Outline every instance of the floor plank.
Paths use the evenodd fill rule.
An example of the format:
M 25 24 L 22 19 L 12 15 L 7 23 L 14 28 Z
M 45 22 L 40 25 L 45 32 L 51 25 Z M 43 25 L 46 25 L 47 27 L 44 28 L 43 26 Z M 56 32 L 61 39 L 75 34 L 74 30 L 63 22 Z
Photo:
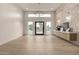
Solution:
M 73 45 L 69 43 L 58 38 L 54 36 L 50 36 L 52 35 L 48 36 L 24 36 L 20 38 L 13 41 L 7 43 L 1 46 L 0 47 L 0 54 L 3 54 L 8 55 L 6 54 L 11 55 L 20 55 L 18 54 L 23 55 L 48 55 L 52 54 L 53 55 L 54 54 L 55 55 L 70 54 L 79 54 L 79 47 Z

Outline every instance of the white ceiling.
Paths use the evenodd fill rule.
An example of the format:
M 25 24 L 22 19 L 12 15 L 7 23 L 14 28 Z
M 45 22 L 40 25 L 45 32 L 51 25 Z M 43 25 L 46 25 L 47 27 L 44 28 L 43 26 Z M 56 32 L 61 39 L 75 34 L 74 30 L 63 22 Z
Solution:
M 63 4 L 55 3 L 16 3 L 18 4 L 14 4 L 16 5 L 25 11 L 56 11 L 56 9 L 57 9 Z

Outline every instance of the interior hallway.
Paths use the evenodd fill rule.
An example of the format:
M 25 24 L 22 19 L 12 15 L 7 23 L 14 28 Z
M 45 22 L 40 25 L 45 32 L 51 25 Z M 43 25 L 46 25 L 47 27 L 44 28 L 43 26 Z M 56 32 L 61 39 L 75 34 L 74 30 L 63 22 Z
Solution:
M 56 3 L 56 4 L 53 4 L 53 3 L 40 3 L 40 4 L 39 3 L 29 3 L 28 5 L 27 3 L 11 3 L 10 5 L 9 3 L 2 3 L 0 4 L 0 53 L 2 55 L 2 54 L 9 54 L 9 55 L 13 55 L 13 54 L 16 55 L 16 54 L 22 54 L 22 55 L 25 54 L 25 55 L 29 55 L 30 54 L 30 55 L 38 55 L 39 54 L 39 55 L 45 55 L 46 54 L 46 55 L 54 54 L 55 55 L 55 54 L 58 54 L 59 55 L 59 54 L 67 54 L 68 55 L 68 54 L 79 54 L 79 47 L 74 45 L 70 43 L 69 42 L 72 42 L 76 44 L 79 45 L 79 4 L 71 4 L 71 3 L 67 4 L 65 2 L 63 5 L 62 3 Z M 66 40 L 69 41 L 69 42 L 66 42 L 67 41 L 62 40 L 59 38 L 58 37 L 60 37 Z M 27 36 L 27 35 L 33 35 L 33 36 Z M 56 36 L 53 36 L 52 34 L 56 35 Z M 49 35 L 49 36 L 46 36 L 46 35 Z M 24 37 L 23 35 L 25 35 Z M 57 38 L 56 36 L 58 36 Z M 41 35 L 43 35 L 41 36 Z M 20 38 L 19 38 L 20 37 Z M 18 38 L 18 39 L 17 39 Z
M 13 54 L 11 55 L 15 54 L 14 55 L 21 54 L 25 54 L 28 55 L 26 54 L 30 55 L 28 54 L 33 55 L 38 55 L 38 54 L 42 55 L 45 54 L 43 55 L 56 54 L 79 54 L 79 47 L 73 45 L 69 43 L 54 36 L 48 35 L 50 36 L 42 36 L 38 35 L 40 36 L 24 36 L 17 39 L 9 42 L 1 46 L 0 47 L 0 54 L 11 54 L 9 55 Z

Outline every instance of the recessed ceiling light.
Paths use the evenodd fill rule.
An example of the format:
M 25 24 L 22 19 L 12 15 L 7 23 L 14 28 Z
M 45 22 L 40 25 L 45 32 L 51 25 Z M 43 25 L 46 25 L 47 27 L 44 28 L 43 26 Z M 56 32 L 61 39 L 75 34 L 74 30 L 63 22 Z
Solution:
M 53 10 L 53 8 L 50 9 Z
M 57 20 L 57 23 L 60 23 L 60 20 Z
M 27 10 L 29 9 L 27 8 L 26 8 Z

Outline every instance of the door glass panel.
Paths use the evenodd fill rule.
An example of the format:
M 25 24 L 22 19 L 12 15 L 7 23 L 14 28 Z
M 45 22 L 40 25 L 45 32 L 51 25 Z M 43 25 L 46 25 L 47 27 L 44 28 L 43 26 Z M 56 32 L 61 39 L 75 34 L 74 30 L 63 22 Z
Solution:
M 28 34 L 33 34 L 33 22 L 28 22 Z
M 44 34 L 44 23 L 42 22 L 36 22 L 35 29 L 36 29 L 35 32 L 37 34 Z
M 51 34 L 51 22 L 46 22 L 46 34 Z

